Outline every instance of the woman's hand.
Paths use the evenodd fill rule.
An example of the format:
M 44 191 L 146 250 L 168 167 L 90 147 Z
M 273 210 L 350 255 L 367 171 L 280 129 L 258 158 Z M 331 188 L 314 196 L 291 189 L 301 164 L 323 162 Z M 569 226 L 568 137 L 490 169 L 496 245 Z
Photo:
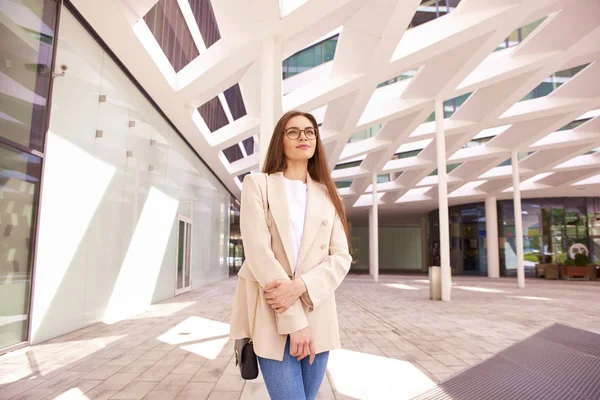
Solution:
M 290 334 L 290 355 L 297 358 L 298 362 L 299 361 L 310 355 L 309 364 L 312 365 L 316 354 L 312 340 L 312 334 L 309 326 L 305 328 Z
M 278 313 L 282 313 L 286 311 L 302 294 L 306 292 L 306 286 L 303 280 L 300 277 L 299 279 L 287 280 L 278 280 L 268 284 L 264 289 L 265 293 L 265 298 L 274 311 Z

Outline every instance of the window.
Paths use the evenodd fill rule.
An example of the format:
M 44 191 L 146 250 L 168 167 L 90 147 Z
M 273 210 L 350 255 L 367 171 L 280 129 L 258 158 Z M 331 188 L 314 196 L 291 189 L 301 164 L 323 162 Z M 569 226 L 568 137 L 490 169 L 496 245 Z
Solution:
M 338 34 L 328 39 L 298 52 L 282 62 L 282 75 L 283 79 L 286 79 L 300 73 L 311 69 L 326 62 L 333 60 L 337 46 Z
M 177 0 L 159 0 L 143 18 L 174 69 L 177 73 L 199 55 L 199 52 L 186 23 L 182 12 L 178 4 Z
M 546 96 L 552 92 L 563 84 L 567 82 L 571 79 L 578 73 L 585 68 L 589 64 L 585 64 L 580 66 L 567 69 L 557 72 L 547 78 L 542 82 L 522 99 L 521 101 L 531 99 L 538 98 Z

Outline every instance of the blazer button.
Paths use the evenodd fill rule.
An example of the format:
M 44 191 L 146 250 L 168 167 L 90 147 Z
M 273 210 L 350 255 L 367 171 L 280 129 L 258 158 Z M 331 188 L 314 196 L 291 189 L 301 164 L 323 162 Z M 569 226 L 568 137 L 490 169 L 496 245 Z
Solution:
M 326 247 L 326 245 L 324 244 L 323 245 L 322 243 L 321 248 L 323 251 Z
M 325 227 L 328 223 L 328 220 L 326 219 L 325 220 L 324 219 L 322 223 Z

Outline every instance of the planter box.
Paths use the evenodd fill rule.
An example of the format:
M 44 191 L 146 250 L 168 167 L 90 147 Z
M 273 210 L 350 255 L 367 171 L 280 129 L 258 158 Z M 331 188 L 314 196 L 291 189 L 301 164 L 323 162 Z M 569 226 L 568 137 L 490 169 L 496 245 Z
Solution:
M 546 279 L 559 279 L 559 269 L 557 264 L 537 264 L 536 269 L 537 277 L 543 277 Z
M 591 275 L 592 269 L 588 266 L 565 266 L 564 269 L 564 274 L 567 279 L 568 280 L 573 277 L 578 277 L 587 278 L 589 281 L 592 277 Z

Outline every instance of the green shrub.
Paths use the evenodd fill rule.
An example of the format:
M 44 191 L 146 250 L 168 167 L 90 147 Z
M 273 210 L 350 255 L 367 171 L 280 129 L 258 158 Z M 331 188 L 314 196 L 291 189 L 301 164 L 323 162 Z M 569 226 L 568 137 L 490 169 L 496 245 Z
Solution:
M 589 263 L 589 258 L 587 255 L 579 253 L 575 255 L 574 264 L 577 266 L 587 266 Z
M 565 266 L 574 266 L 575 264 L 574 260 L 570 258 L 568 258 L 564 263 Z
M 527 261 L 538 262 L 538 256 L 534 253 L 527 253 L 525 254 L 524 255 L 524 260 Z

